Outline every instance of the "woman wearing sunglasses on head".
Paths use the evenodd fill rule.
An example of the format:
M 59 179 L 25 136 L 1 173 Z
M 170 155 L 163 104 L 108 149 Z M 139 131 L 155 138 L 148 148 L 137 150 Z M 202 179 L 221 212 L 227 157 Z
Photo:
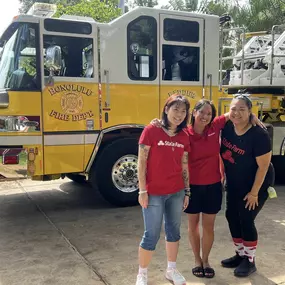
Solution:
M 272 154 L 270 138 L 267 131 L 257 126 L 252 126 L 252 103 L 247 95 L 237 94 L 231 102 L 229 116 L 230 120 L 223 129 L 221 139 L 221 154 L 223 161 L 225 170 L 227 185 L 227 202 L 226 217 L 228 221 L 229 227 L 236 251 L 236 255 L 222 261 L 222 266 L 230 268 L 236 268 L 234 272 L 235 276 L 240 277 L 245 277 L 256 271 L 255 260 L 255 255 L 258 237 L 254 221 L 257 215 L 262 208 L 268 197 L 268 191 L 272 178 L 273 169 L 270 163 Z

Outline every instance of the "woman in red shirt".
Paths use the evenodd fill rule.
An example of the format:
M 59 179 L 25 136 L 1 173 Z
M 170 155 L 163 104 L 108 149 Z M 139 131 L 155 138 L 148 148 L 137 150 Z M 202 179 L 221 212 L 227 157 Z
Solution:
M 191 174 L 191 198 L 188 206 L 185 211 L 188 215 L 188 220 L 189 240 L 191 244 L 195 260 L 195 266 L 192 270 L 193 274 L 198 277 L 203 277 L 210 278 L 214 277 L 215 273 L 214 269 L 210 266 L 208 258 L 214 241 L 214 225 L 216 214 L 220 211 L 222 202 L 222 189 L 220 169 L 220 132 L 229 118 L 228 113 L 222 116 L 216 117 L 216 110 L 212 102 L 203 99 L 197 102 L 194 108 L 191 118 L 191 124 L 188 128 L 190 143 L 192 150 L 189 157 L 189 171 Z M 202 220 L 203 238 L 201 242 L 199 229 L 200 213 L 202 213 L 201 220 Z M 202 246 L 202 256 L 200 254 Z
M 188 121 L 190 104 L 185 97 L 178 95 L 173 95 L 167 100 L 163 109 L 162 118 L 162 128 L 157 128 L 151 125 L 147 126 L 142 133 L 139 142 L 139 160 L 138 164 L 139 192 L 139 202 L 142 207 L 145 231 L 139 249 L 139 270 L 137 278 L 136 285 L 147 285 L 147 268 L 150 262 L 157 243 L 159 239 L 163 218 L 165 222 L 166 246 L 168 265 L 165 276 L 176 285 L 186 285 L 186 280 L 176 268 L 176 262 L 180 237 L 180 227 L 182 210 L 188 206 L 190 192 L 189 187 L 188 160 L 188 153 L 190 150 L 189 137 L 185 130 Z

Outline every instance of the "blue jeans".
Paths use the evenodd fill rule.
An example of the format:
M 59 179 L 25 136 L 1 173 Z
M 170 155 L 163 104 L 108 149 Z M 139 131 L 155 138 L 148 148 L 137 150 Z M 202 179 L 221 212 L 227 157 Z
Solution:
M 180 232 L 181 218 L 183 205 L 185 194 L 184 190 L 174 194 L 164 195 L 159 196 L 149 195 L 149 200 L 148 207 L 142 209 L 144 221 L 144 234 L 140 245 L 143 249 L 151 251 L 155 250 L 157 243 L 159 239 L 162 225 L 163 218 L 164 218 L 164 222 L 166 238 L 166 241 L 171 242 L 176 242 L 180 240 Z

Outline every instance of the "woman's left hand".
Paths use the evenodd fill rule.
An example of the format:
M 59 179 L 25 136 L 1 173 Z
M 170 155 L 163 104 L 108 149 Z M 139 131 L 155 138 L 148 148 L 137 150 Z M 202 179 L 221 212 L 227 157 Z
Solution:
M 251 122 L 253 126 L 259 125 L 258 126 L 264 129 L 267 129 L 265 125 L 264 125 L 262 121 L 261 122 L 255 114 L 252 114 L 252 117 Z
M 183 211 L 188 207 L 189 203 L 189 196 L 186 196 L 185 194 L 183 205 Z
M 247 201 L 245 207 L 246 208 L 250 209 L 248 210 L 251 211 L 249 210 L 254 210 L 256 206 L 257 208 L 258 206 L 258 194 L 257 196 L 253 195 L 250 192 L 245 196 L 244 201 L 248 200 Z

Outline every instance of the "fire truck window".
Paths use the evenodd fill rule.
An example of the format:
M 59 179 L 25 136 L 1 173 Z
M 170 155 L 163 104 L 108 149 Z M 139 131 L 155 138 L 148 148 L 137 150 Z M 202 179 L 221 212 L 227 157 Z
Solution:
M 33 24 L 20 24 L 18 27 L 7 41 L 3 51 L 0 66 L 0 72 L 1 76 L 0 81 L 0 89 L 7 88 L 11 90 L 31 91 L 40 90 L 40 71 L 38 51 L 39 49 L 39 40 L 37 27 Z
M 194 47 L 171 45 L 163 45 L 162 52 L 163 50 L 162 59 L 162 79 L 168 81 L 200 81 L 199 76 L 200 48 L 198 47 Z
M 68 37 L 62 36 L 44 35 L 44 50 L 51 46 L 58 46 L 61 48 L 62 58 L 62 67 L 60 71 L 53 76 L 68 77 L 77 77 L 94 78 L 93 48 L 93 40 L 89 38 Z M 49 76 L 49 70 L 45 67 L 45 76 Z
M 128 75 L 131 80 L 146 80 L 151 81 L 156 79 L 157 75 L 157 25 L 156 21 L 153 17 L 145 16 L 141 16 L 130 23 L 127 28 L 127 42 L 128 48 L 127 52 L 128 60 Z
M 164 19 L 164 39 L 167 41 L 185 42 L 198 43 L 199 41 L 199 23 L 195 21 L 191 21 L 172 19 Z
M 51 19 L 49 18 L 44 20 L 44 27 L 47 31 L 56 32 L 66 33 L 81 34 L 90 35 L 92 32 L 92 27 L 90 23 L 86 23 L 77 21 L 69 21 L 57 19 Z

